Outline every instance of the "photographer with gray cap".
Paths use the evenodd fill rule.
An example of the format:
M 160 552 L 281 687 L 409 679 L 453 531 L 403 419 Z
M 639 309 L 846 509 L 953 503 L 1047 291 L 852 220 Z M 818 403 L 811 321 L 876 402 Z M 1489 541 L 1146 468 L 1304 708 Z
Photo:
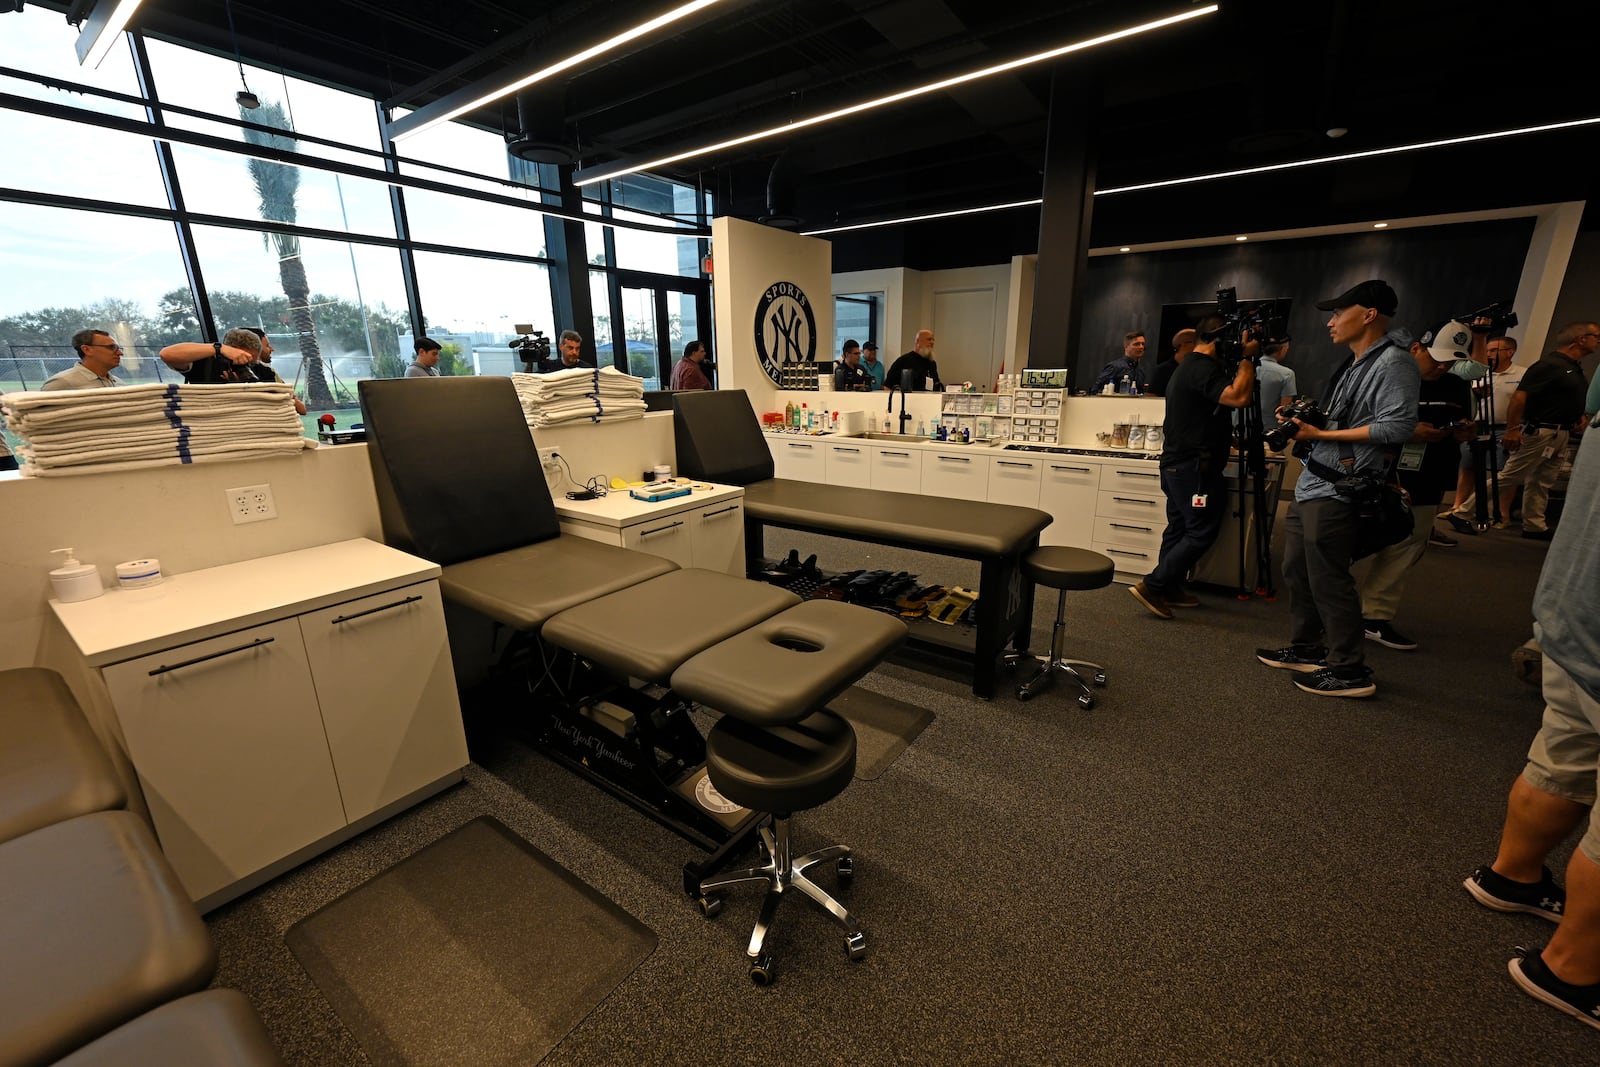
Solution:
M 1363 656 L 1365 635 L 1359 594 L 1351 570 L 1360 530 L 1357 505 L 1346 481 L 1356 477 L 1383 478 L 1390 465 L 1392 455 L 1411 437 L 1417 423 L 1420 376 L 1415 359 L 1386 336 L 1399 301 L 1393 289 L 1383 280 L 1368 280 L 1315 307 L 1332 313 L 1326 325 L 1333 343 L 1350 348 L 1353 357 L 1336 370 L 1325 394 L 1323 427 L 1296 417 L 1296 451 L 1306 462 L 1285 520 L 1283 575 L 1291 593 L 1291 643 L 1282 649 L 1257 649 L 1257 660 L 1269 666 L 1297 672 L 1296 687 L 1318 696 L 1365 697 L 1376 694 L 1376 684 Z

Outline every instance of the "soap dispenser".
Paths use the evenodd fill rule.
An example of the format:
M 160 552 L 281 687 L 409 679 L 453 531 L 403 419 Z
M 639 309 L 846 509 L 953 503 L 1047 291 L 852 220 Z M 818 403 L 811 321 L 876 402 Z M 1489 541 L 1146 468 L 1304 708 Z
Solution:
M 62 553 L 66 557 L 61 566 L 49 572 L 55 599 L 63 603 L 79 602 L 99 597 L 104 591 L 97 566 L 81 563 L 74 555 L 74 548 L 68 547 L 55 550 L 51 553 Z

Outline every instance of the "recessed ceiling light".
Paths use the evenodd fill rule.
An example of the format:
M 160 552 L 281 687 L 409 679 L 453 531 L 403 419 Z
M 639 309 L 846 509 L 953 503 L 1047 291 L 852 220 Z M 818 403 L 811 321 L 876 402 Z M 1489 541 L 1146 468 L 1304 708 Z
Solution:
M 1119 248 L 1119 252 L 1125 253 L 1130 252 L 1131 248 L 1127 246 L 1123 246 Z
M 1248 240 L 1248 236 L 1244 235 L 1240 235 L 1235 237 L 1236 242 L 1243 242 Z
M 1415 143 L 1269 165 L 1170 179 L 1120 187 L 1094 190 L 1095 196 L 1146 190 L 1285 170 L 1483 141 L 1515 136 L 1548 132 L 1600 124 L 1600 116 L 1557 122 L 1480 134 Z
M 1066 45 L 1053 49 L 839 109 L 806 117 L 739 137 L 632 164 L 616 164 L 578 172 L 574 177 L 574 185 L 579 187 L 765 139 L 932 93 L 943 91 L 972 81 L 1050 60 L 1217 12 L 1217 3 Z
M 1374 229 L 1380 229 L 1387 228 L 1389 224 L 1386 222 L 1381 222 L 1374 224 Z

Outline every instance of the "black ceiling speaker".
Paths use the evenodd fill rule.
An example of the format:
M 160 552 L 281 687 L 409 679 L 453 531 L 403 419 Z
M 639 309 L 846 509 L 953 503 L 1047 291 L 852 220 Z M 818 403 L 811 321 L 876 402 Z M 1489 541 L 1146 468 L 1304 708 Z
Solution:
M 575 146 L 564 142 L 565 128 L 557 101 L 548 94 L 520 93 L 516 95 L 515 122 L 507 126 L 505 136 L 506 150 L 511 155 L 531 163 L 569 165 L 576 162 L 579 154 Z
M 766 213 L 758 219 L 761 224 L 785 230 L 799 230 L 805 221 L 795 211 L 795 175 L 786 152 L 779 156 L 769 172 L 766 193 Z

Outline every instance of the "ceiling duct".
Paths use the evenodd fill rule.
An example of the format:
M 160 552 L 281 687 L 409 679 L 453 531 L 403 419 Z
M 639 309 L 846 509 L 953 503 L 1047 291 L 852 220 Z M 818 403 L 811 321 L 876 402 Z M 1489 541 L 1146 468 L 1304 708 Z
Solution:
M 799 230 L 804 223 L 795 210 L 796 177 L 786 152 L 777 158 L 769 172 L 766 190 L 766 213 L 758 219 L 761 224 L 785 230 Z
M 550 98 L 550 93 L 525 92 L 515 95 L 515 121 L 507 125 L 505 139 L 507 152 L 514 157 L 536 164 L 569 165 L 576 163 L 579 154 L 575 146 L 565 143 L 565 131 L 561 110 Z

